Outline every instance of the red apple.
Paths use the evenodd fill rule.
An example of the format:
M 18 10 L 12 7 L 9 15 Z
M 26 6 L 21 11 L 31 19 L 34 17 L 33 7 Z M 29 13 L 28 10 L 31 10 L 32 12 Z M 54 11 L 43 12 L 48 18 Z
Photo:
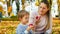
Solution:
M 33 26 L 33 24 L 29 24 L 29 26 Z
M 36 19 L 39 19 L 40 17 L 41 16 L 36 16 Z
M 36 19 L 38 19 L 38 16 L 36 16 Z

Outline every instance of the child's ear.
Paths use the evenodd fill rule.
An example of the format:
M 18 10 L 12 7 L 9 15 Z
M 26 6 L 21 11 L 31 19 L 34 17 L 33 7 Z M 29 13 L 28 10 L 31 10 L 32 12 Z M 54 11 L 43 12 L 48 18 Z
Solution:
M 20 22 L 22 18 L 18 18 L 18 19 Z

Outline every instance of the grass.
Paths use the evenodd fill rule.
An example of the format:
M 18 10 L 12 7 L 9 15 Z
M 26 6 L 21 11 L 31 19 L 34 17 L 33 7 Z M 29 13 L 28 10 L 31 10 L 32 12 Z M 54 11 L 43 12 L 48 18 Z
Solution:
M 16 29 L 17 25 L 21 22 L 17 21 L 4 21 L 0 22 L 0 34 L 16 34 Z M 60 22 L 59 24 L 60 20 L 56 20 L 54 19 L 52 24 L 53 24 L 52 30 L 52 34 L 60 34 Z M 59 22 L 58 23 L 58 21 L 59 21 Z

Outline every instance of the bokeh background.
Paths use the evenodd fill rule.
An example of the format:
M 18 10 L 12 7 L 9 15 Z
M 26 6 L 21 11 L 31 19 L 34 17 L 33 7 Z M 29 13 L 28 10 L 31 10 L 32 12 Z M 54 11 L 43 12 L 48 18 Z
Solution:
M 17 12 L 21 10 L 25 10 L 29 12 L 32 11 L 37 11 L 38 10 L 39 2 L 43 0 L 0 0 L 0 34 L 16 34 L 16 28 L 20 21 L 18 21 L 17 14 Z M 50 11 L 52 12 L 50 12 L 52 16 L 51 19 L 52 17 L 52 34 L 60 34 L 60 0 L 48 0 L 48 1 L 50 5 Z

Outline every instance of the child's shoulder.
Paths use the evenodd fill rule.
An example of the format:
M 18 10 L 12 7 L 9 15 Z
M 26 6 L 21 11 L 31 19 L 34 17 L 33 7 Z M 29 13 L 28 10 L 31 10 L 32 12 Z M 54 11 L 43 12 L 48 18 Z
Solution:
M 21 27 L 27 27 L 29 25 L 24 25 L 20 23 L 17 27 L 23 28 Z
M 18 23 L 17 27 L 21 27 L 23 25 L 19 24 Z

